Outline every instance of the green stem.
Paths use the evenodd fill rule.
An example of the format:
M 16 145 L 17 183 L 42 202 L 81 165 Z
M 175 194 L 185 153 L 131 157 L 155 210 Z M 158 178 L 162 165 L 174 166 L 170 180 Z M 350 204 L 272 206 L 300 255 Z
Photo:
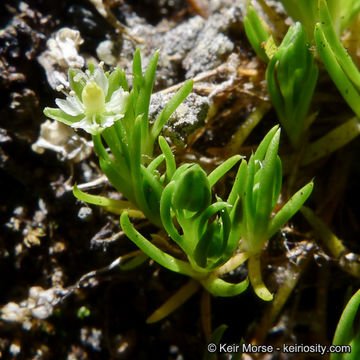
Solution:
M 345 253 L 346 249 L 339 238 L 335 235 L 325 223 L 325 222 L 320 219 L 309 207 L 303 206 L 300 210 L 301 212 L 309 223 L 318 234 L 320 237 L 323 243 L 328 250 L 331 255 L 337 259 L 338 259 Z
M 228 260 L 225 264 L 220 267 L 215 271 L 214 270 L 214 275 L 219 276 L 228 273 L 233 270 L 235 269 L 242 264 L 249 258 L 249 254 L 245 252 L 241 252 L 241 253 L 235 255 Z
M 202 280 L 200 280 L 201 284 L 205 287 L 205 289 L 215 296 L 226 297 L 230 297 L 238 295 L 247 289 L 249 282 L 248 277 L 243 281 L 239 283 L 233 284 L 235 283 L 229 283 L 219 278 L 212 274 L 210 276 Z
M 120 218 L 120 223 L 123 231 L 141 250 L 155 261 L 161 265 L 169 270 L 185 275 L 196 278 L 200 275 L 194 271 L 187 262 L 178 259 L 162 251 L 154 245 L 139 233 L 132 225 L 126 212 L 123 212 Z
M 319 139 L 312 143 L 308 145 L 306 149 L 302 158 L 301 165 L 304 166 L 309 164 L 321 158 L 330 154 L 335 151 L 344 146 L 355 138 L 360 134 L 360 125 L 359 118 L 354 117 L 349 120 L 343 124 L 334 129 Z
M 265 301 L 271 301 L 273 298 L 273 296 L 264 284 L 262 279 L 261 268 L 260 254 L 256 254 L 249 257 L 248 264 L 248 272 L 251 284 L 254 289 L 255 292 L 258 297 Z
M 159 308 L 155 312 L 150 315 L 146 321 L 149 324 L 157 322 L 161 320 L 170 314 L 178 308 L 183 304 L 199 289 L 200 285 L 198 281 L 191 279 L 173 295 Z
M 120 215 L 123 211 L 127 211 L 130 217 L 135 218 L 145 218 L 144 214 L 134 206 L 131 202 L 124 200 L 120 200 L 110 199 L 106 197 L 95 195 L 88 194 L 79 190 L 75 183 L 73 190 L 73 195 L 78 199 L 85 202 L 96 205 L 104 207 L 108 211 Z

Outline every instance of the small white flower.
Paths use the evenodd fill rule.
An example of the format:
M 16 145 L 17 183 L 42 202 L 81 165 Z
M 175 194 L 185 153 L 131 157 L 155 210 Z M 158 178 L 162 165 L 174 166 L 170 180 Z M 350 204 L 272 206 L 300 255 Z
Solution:
M 124 117 L 127 108 L 129 93 L 120 87 L 109 95 L 110 99 L 106 100 L 108 96 L 109 86 L 109 82 L 101 66 L 90 73 L 89 71 L 83 72 L 76 69 L 77 73 L 73 78 L 73 87 L 78 86 L 70 91 L 65 100 L 57 98 L 55 101 L 59 109 L 47 108 L 44 111 L 45 115 L 53 119 L 64 123 L 74 128 L 81 128 L 93 135 L 99 134 L 106 128 L 111 127 L 114 123 Z M 80 93 L 78 89 L 82 89 Z

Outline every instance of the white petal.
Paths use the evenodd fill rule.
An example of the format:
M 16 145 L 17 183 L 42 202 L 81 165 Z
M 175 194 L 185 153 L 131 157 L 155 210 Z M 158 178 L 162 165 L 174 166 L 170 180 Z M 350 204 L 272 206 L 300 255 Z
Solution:
M 119 115 L 102 115 L 101 118 L 101 126 L 102 128 L 106 128 L 111 127 L 114 123 L 114 122 L 118 120 L 122 117 L 119 113 Z
M 87 116 L 80 121 L 72 124 L 71 127 L 76 128 L 80 128 L 93 135 L 95 135 L 101 132 L 101 128 L 100 125 L 95 122 L 91 117 Z
M 76 128 L 83 128 L 87 126 L 87 121 L 85 116 L 81 121 L 75 122 L 71 124 L 71 127 Z
M 105 104 L 105 110 L 108 112 L 125 113 L 127 107 L 127 103 L 129 95 L 129 93 L 123 90 L 125 89 L 121 88 L 117 89 L 119 90 L 114 91 L 111 97 L 110 101 Z
M 105 98 L 106 97 L 108 90 L 108 80 L 104 73 L 103 69 L 99 67 L 95 69 L 93 74 L 93 78 L 97 84 L 102 90 L 104 94 Z
M 75 96 L 69 96 L 65 99 L 67 100 L 59 99 L 60 98 L 55 99 L 55 102 L 60 109 L 69 115 L 74 116 L 76 116 L 82 114 L 83 112 L 82 104 L 80 102 Z
M 84 112 L 84 106 L 80 100 L 75 93 L 76 92 L 70 92 L 70 94 L 74 94 L 69 96 L 68 96 L 66 100 L 73 104 L 75 107 L 81 109 L 82 112 Z

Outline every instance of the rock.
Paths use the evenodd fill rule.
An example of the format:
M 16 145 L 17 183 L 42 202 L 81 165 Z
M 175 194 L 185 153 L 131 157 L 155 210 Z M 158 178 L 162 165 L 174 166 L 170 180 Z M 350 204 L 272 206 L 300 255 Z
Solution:
M 92 152 L 92 143 L 77 135 L 72 128 L 57 121 L 53 121 L 47 120 L 42 124 L 39 138 L 32 146 L 33 151 L 40 153 L 44 153 L 44 149 L 48 149 L 56 152 L 62 160 L 67 159 L 75 162 L 79 162 L 89 157 Z
M 67 75 L 68 68 L 81 68 L 84 66 L 85 62 L 84 58 L 78 53 L 79 47 L 83 42 L 82 38 L 79 31 L 64 27 L 53 34 L 52 38 L 47 41 L 47 50 L 41 54 L 38 58 L 39 63 L 44 67 L 47 77 L 49 83 L 52 88 L 55 89 L 60 85 L 68 86 Z
M 173 142 L 179 145 L 183 145 L 187 136 L 196 129 L 204 125 L 206 116 L 209 108 L 209 102 L 208 98 L 192 93 L 191 93 L 172 115 L 163 128 L 164 135 L 170 137 Z M 175 93 L 162 94 L 160 92 L 153 95 L 151 99 L 151 103 L 149 111 L 149 118 L 150 122 L 153 122 L 174 94 Z

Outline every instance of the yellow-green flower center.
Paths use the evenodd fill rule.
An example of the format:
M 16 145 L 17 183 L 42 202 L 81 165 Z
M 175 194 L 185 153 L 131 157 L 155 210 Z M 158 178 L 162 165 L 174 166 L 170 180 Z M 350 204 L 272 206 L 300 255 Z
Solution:
M 82 92 L 82 100 L 83 104 L 85 107 L 85 112 L 89 114 L 94 114 L 103 111 L 105 103 L 105 96 L 103 90 L 93 81 L 89 81 L 91 82 L 87 83 Z

